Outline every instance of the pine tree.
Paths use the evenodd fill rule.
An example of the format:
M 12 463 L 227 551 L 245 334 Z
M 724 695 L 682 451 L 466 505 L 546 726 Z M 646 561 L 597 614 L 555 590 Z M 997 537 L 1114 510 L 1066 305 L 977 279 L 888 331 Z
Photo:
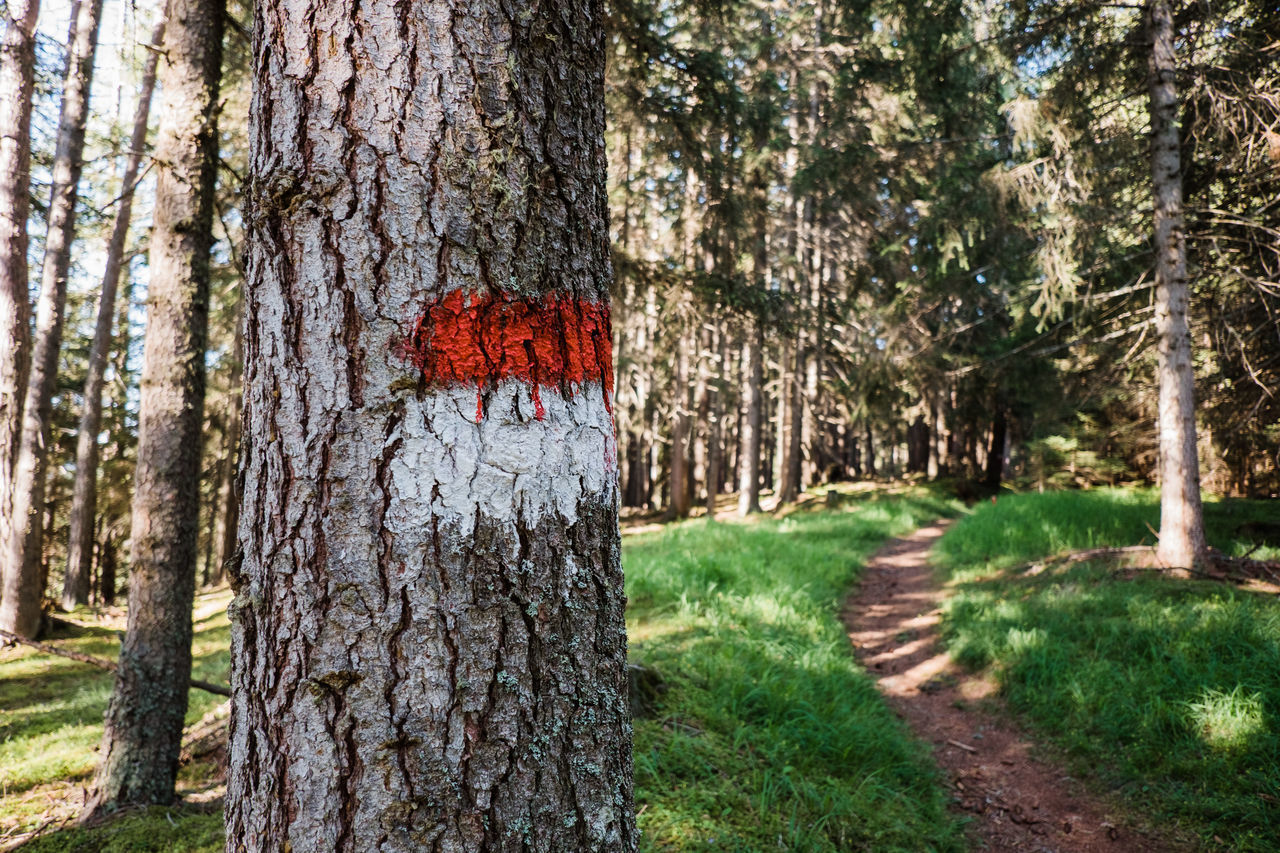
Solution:
M 138 457 L 132 513 L 128 622 L 110 705 L 89 814 L 124 805 L 169 802 L 173 797 L 191 668 L 192 609 L 195 585 L 210 249 L 212 242 L 213 196 L 218 156 L 216 112 L 220 78 L 224 8 L 223 0 L 170 0 L 159 83 L 163 94 L 155 156 L 158 170 L 150 254 L 151 275 L 139 411 Z
M 566 0 L 512 6 L 495 2 L 331 2 L 305 18 L 276 0 L 258 6 L 245 359 L 244 501 L 239 529 L 244 563 L 233 573 L 233 702 L 227 817 L 228 850 L 632 850 L 635 846 L 613 423 L 604 126 L 604 18 L 599 0 Z
M 13 475 L 19 449 L 30 354 L 27 234 L 30 203 L 30 169 L 31 119 L 35 69 L 35 36 L 40 0 L 14 0 L 5 5 L 5 19 L 0 54 L 0 560 L 6 555 L 20 525 L 15 524 L 13 512 Z M 0 608 L 8 595 L 0 585 Z M 0 561 L 0 578 L 9 576 Z
M 42 566 L 44 534 L 45 492 L 49 446 L 52 439 L 53 400 L 66 304 L 67 280 L 76 227 L 76 212 L 89 103 L 103 0 L 89 0 L 75 4 L 60 113 L 40 293 L 37 305 L 34 342 L 23 410 L 22 427 L 12 480 L 12 503 L 8 511 L 13 528 L 2 552 L 5 597 L 0 605 L 0 628 L 33 638 L 41 627 L 41 604 L 47 576 Z
M 93 556 L 98 468 L 98 439 L 102 410 L 102 395 L 109 351 L 112 343 L 117 291 L 125 254 L 125 245 L 131 222 L 134 194 L 145 150 L 151 103 L 157 72 L 158 52 L 163 46 L 164 20 L 154 28 L 142 75 L 120 195 L 104 264 L 94 333 L 83 394 L 83 407 L 77 434 L 76 470 L 69 524 L 70 528 L 67 567 L 62 598 L 63 608 L 70 609 L 87 601 Z

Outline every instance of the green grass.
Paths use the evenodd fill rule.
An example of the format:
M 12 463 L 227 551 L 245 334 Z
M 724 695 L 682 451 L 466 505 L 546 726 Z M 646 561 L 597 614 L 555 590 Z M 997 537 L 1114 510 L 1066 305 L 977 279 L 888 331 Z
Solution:
M 836 614 L 862 560 L 884 540 L 955 509 L 942 501 L 919 497 L 855 503 L 842 512 L 805 513 L 748 524 L 689 522 L 629 540 L 626 549 L 632 658 L 656 669 L 671 685 L 655 718 L 636 722 L 636 787 L 644 850 L 925 851 L 963 848 L 957 824 L 947 813 L 935 769 L 880 699 L 870 678 L 856 666 Z
M 65 808 L 68 795 L 79 805 L 81 786 L 89 785 L 102 735 L 102 718 L 113 686 L 113 674 L 70 660 L 44 655 L 24 646 L 0 652 L 0 792 L 0 839 L 8 832 L 27 831 L 43 823 L 50 814 L 51 801 L 61 801 Z M 230 593 L 201 596 L 196 611 L 193 677 L 226 684 L 229 673 L 229 626 L 224 612 Z M 49 639 L 64 648 L 113 660 L 119 655 L 119 639 L 114 628 L 89 624 Z M 205 691 L 191 690 L 186 721 L 192 724 L 224 700 Z M 158 851 L 187 848 L 164 846 L 164 833 L 155 836 L 160 846 L 127 848 Z M 202 782 L 198 775 L 184 769 L 184 781 L 197 788 Z M 64 831 L 44 842 L 70 837 Z M 131 817 L 122 823 L 130 824 L 143 818 Z M 179 810 L 175 819 L 188 819 Z M 169 828 L 168 819 L 161 815 L 159 819 Z
M 221 808 L 207 813 L 186 808 L 153 808 L 121 817 L 93 829 L 71 828 L 38 838 L 22 847 L 23 853 L 222 853 L 225 847 Z
M 1146 491 L 1102 490 L 1002 497 L 996 505 L 983 505 L 953 528 L 939 545 L 938 556 L 954 585 L 943 628 L 953 656 L 968 667 L 992 669 L 1010 708 L 1065 753 L 1075 770 L 1127 798 L 1132 808 L 1158 822 L 1174 822 L 1210 841 L 1217 835 L 1231 850 L 1280 850 L 1280 606 L 1273 596 L 1248 592 L 1217 582 L 1175 580 L 1148 571 L 1126 577 L 1099 563 L 1052 567 L 1037 573 L 1020 569 L 1029 561 L 1071 549 L 1150 542 L 1159 516 L 1157 495 Z M 1243 522 L 1276 518 L 1280 510 L 1274 502 L 1216 501 L 1205 505 L 1210 544 L 1239 555 L 1254 546 L 1233 535 Z M 1254 557 L 1276 558 L 1277 548 L 1256 550 Z
M 786 519 L 763 518 L 746 524 L 693 522 L 669 526 L 661 532 L 625 538 L 632 657 L 657 670 L 669 686 L 654 717 L 636 721 L 636 784 L 644 850 L 727 851 L 959 850 L 964 847 L 958 823 L 945 811 L 945 795 L 926 753 L 884 706 L 870 680 L 854 663 L 838 618 L 839 606 L 864 558 L 886 538 L 956 509 L 955 504 L 920 494 L 888 500 L 856 500 L 837 512 L 796 512 Z M 51 795 L 75 799 L 91 774 L 112 677 L 74 663 L 15 649 L 0 656 L 0 770 L 7 795 L 0 799 L 0 836 L 9 825 L 37 825 Z M 220 816 L 195 808 L 172 808 L 127 815 L 93 830 L 63 829 L 24 848 L 42 853 L 81 851 L 217 851 L 223 842 Z M 197 678 L 226 680 L 228 628 L 219 601 L 210 601 L 197 611 Z M 105 657 L 116 653 L 114 631 L 93 629 L 59 643 Z M 215 705 L 216 698 L 193 690 L 190 722 Z

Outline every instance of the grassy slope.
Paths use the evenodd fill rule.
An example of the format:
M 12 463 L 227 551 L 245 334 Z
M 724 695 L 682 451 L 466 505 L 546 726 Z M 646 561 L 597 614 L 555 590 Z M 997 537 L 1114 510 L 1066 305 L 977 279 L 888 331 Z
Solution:
M 879 701 L 869 678 L 856 668 L 836 618 L 838 605 L 862 559 L 885 539 L 952 509 L 946 502 L 922 498 L 860 502 L 843 513 L 798 514 L 786 520 L 763 519 L 746 525 L 693 522 L 626 539 L 625 547 L 633 657 L 657 669 L 669 684 L 656 717 L 636 722 L 636 776 L 645 850 L 849 850 L 957 850 L 962 840 L 923 752 Z M 0 827 L 36 823 L 52 797 L 75 796 L 90 775 L 111 679 L 82 666 L 17 650 L 0 654 L 0 778 L 8 791 L 0 803 Z M 221 851 L 221 816 L 190 809 L 153 809 L 90 832 L 68 830 L 52 834 L 25 849 L 39 851 Z M 216 599 L 197 609 L 198 675 L 213 680 L 226 679 L 227 626 Z M 112 631 L 99 628 L 59 643 L 106 657 L 115 652 Z M 214 697 L 193 690 L 192 721 L 214 704 Z
M 1158 496 L 1149 492 L 1103 490 L 1003 497 L 996 505 L 984 505 L 952 529 L 939 546 L 939 556 L 955 587 L 944 625 L 952 653 L 965 665 L 994 669 L 1010 707 L 1065 751 L 1080 772 L 1127 797 L 1136 810 L 1179 823 L 1210 841 L 1216 836 L 1233 850 L 1280 850 L 1280 606 L 1274 598 L 1213 582 L 1172 580 L 1150 573 L 1124 580 L 1097 564 L 1083 564 L 1032 574 L 1015 569 L 1027 561 L 1069 550 L 1153 540 L 1146 526 L 1158 527 Z M 1275 502 L 1218 501 L 1205 507 L 1210 542 L 1228 553 L 1243 553 L 1253 546 L 1233 534 L 1244 521 L 1274 519 L 1280 512 Z M 1254 556 L 1276 558 L 1280 549 L 1258 550 Z

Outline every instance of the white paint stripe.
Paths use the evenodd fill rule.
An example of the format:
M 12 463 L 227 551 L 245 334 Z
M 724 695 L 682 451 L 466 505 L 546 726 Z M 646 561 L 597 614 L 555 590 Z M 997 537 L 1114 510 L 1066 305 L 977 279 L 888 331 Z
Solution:
M 519 513 L 528 526 L 554 515 L 572 524 L 583 497 L 617 500 L 617 452 L 613 418 L 599 384 L 586 384 L 567 400 L 557 389 L 537 389 L 545 415 L 538 420 L 531 385 L 511 379 L 483 392 L 484 416 L 477 422 L 477 390 L 473 387 L 449 388 L 406 401 L 404 421 L 387 442 L 402 442 L 390 465 L 394 509 L 385 520 L 390 533 L 408 532 L 397 527 L 420 524 L 429 515 L 456 523 L 465 536 L 473 531 L 477 511 L 489 519 L 514 522 Z

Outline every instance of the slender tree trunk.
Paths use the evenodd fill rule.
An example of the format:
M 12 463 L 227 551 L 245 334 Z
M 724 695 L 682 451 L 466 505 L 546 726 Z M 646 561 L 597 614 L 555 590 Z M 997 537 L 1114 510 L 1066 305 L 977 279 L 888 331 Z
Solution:
M 164 20 L 154 28 L 142 76 L 117 211 L 108 244 L 101 286 L 94 337 L 91 347 L 83 397 L 84 405 L 78 429 L 75 483 L 70 513 L 70 533 L 67 570 L 62 599 L 63 608 L 70 609 L 85 602 L 89 589 L 89 571 L 93 553 L 97 473 L 99 457 L 98 446 L 105 369 L 113 339 L 116 296 L 124 258 L 125 245 L 131 221 L 132 203 L 146 142 L 151 100 L 154 89 L 158 56 L 163 42 Z
M 100 544 L 99 569 L 99 600 L 103 606 L 111 606 L 115 604 L 116 586 L 116 574 L 117 562 L 116 545 L 109 532 L 105 532 Z
M 985 484 L 992 488 L 999 488 L 1003 479 L 1005 446 L 1008 434 L 1008 426 L 1007 413 L 1004 406 L 998 404 L 995 408 L 992 424 L 990 442 L 987 454 L 986 465 Z
M 192 609 L 196 571 L 209 279 L 217 142 L 216 106 L 220 79 L 224 6 L 222 0 L 171 0 L 160 75 L 161 119 L 156 145 L 157 185 L 149 264 L 151 272 L 139 411 L 138 460 L 132 514 L 132 550 L 127 629 L 109 710 L 89 814 L 119 805 L 169 802 L 173 796 L 191 668 Z
M 29 368 L 28 224 L 30 201 L 30 131 L 35 65 L 35 34 L 40 0 L 9 0 L 3 8 L 4 19 L 0 45 L 0 610 L 8 596 L 3 560 L 19 528 L 13 514 L 13 478 L 21 436 L 23 404 L 25 398 Z
M 43 517 L 46 473 L 53 414 L 52 405 L 65 310 L 67 277 L 75 231 L 77 198 L 102 0 L 87 0 L 76 5 L 60 115 L 40 295 L 37 306 L 35 335 L 30 371 L 23 408 L 22 430 L 14 470 L 10 517 L 14 527 L 0 558 L 4 560 L 4 595 L 0 610 L 0 628 L 31 638 L 39 632 L 43 591 L 41 564 L 44 542 Z
M 567 0 L 531 5 L 455 0 L 334 0 L 303 13 L 281 0 L 257 6 L 247 321 L 242 566 L 233 573 L 233 704 L 227 806 L 228 851 L 627 851 L 635 847 L 617 496 L 617 459 L 611 412 L 610 281 L 604 146 L 604 17 L 600 0 Z
M 759 496 L 760 490 L 761 441 L 763 406 L 763 341 L 762 326 L 758 319 L 753 318 L 750 322 L 742 362 L 746 372 L 743 401 L 745 412 L 741 430 L 739 515 L 743 516 L 761 511 Z
M 238 527 L 242 490 L 238 477 L 241 443 L 243 355 L 243 299 L 238 307 L 232 354 L 231 388 L 226 413 L 226 446 L 220 469 L 219 494 L 222 508 L 216 533 L 218 537 L 214 563 L 209 582 L 216 585 L 222 583 L 225 577 L 226 565 L 236 552 L 238 545 Z
M 686 335 L 682 334 L 679 339 L 673 383 L 677 409 L 673 420 L 669 467 L 670 497 L 666 515 L 668 519 L 688 517 L 691 506 L 690 445 L 692 440 L 690 418 L 691 403 L 688 398 L 691 391 L 688 380 L 689 368 L 689 358 L 688 351 L 691 345 Z
M 1154 249 L 1156 260 L 1156 313 L 1159 390 L 1159 436 L 1161 495 L 1161 526 L 1157 558 L 1169 566 L 1189 568 L 1204 561 L 1206 548 L 1200 491 L 1195 418 L 1194 381 L 1188 314 L 1188 293 L 1176 79 L 1175 31 L 1171 9 L 1167 0 L 1147 4 L 1148 25 L 1152 42 L 1149 74 L 1154 212 Z

